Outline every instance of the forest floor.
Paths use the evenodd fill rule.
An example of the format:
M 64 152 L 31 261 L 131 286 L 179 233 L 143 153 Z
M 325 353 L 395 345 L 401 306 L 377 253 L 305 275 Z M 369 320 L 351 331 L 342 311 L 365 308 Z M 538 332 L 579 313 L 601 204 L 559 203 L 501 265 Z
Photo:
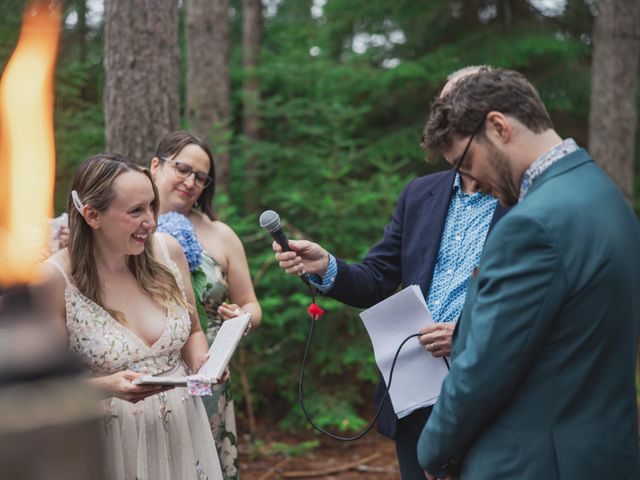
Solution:
M 396 480 L 400 478 L 394 442 L 373 431 L 361 439 L 353 442 L 342 442 L 325 437 L 314 432 L 286 433 L 265 425 L 258 426 L 253 442 L 246 434 L 240 443 L 240 470 L 242 480 L 313 479 L 356 480 Z M 244 430 L 239 424 L 239 435 Z

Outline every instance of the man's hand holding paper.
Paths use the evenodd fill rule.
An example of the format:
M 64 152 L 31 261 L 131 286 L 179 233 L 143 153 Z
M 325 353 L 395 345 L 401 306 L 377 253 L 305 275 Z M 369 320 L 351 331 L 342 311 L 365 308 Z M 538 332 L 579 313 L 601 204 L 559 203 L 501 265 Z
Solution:
M 455 322 L 443 322 L 431 324 L 420 330 L 422 335 L 419 339 L 420 344 L 424 345 L 426 350 L 430 352 L 433 357 L 447 357 L 451 355 L 452 339 L 455 328 Z
M 388 386 L 391 367 L 398 348 L 407 337 L 418 332 L 420 328 L 426 331 L 425 323 L 435 326 L 420 287 L 416 285 L 412 285 L 364 311 L 360 315 L 371 339 L 377 364 Z M 420 345 L 413 340 L 404 347 L 399 354 L 389 390 L 389 395 L 396 415 L 401 419 L 419 408 L 433 405 L 439 396 L 442 382 L 448 371 L 446 362 L 428 355 Z M 439 342 L 446 346 L 446 329 L 436 329 L 437 335 L 443 339 Z

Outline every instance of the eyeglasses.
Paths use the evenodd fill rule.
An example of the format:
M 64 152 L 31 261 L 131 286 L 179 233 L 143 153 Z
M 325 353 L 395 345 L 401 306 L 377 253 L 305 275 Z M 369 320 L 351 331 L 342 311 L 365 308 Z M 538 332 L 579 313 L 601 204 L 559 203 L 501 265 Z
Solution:
M 193 174 L 195 183 L 202 188 L 206 188 L 213 182 L 213 178 L 206 173 L 202 171 L 196 171 L 189 165 L 185 163 L 177 161 L 171 161 L 172 165 L 175 171 L 177 177 L 184 180 L 188 178 Z M 163 158 L 164 161 L 169 161 L 165 158 Z
M 469 149 L 471 144 L 483 125 L 487 116 L 485 114 L 480 122 L 472 134 L 461 156 L 456 163 L 454 169 L 456 173 L 466 175 L 466 173 L 459 171 L 462 165 L 465 157 Z

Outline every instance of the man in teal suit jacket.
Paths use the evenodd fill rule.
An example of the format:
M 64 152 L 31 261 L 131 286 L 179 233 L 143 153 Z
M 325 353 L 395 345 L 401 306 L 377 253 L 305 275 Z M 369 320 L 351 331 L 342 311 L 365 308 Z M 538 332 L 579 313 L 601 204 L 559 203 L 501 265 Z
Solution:
M 585 151 L 569 139 L 564 141 L 557 135 L 536 90 L 520 73 L 496 69 L 471 75 L 461 80 L 448 95 L 435 101 L 424 134 L 428 148 L 439 152 L 462 173 L 476 179 L 483 191 L 495 194 L 503 205 L 515 205 L 488 236 L 480 263 L 468 288 L 466 303 L 454 336 L 451 370 L 418 444 L 419 459 L 431 479 L 459 475 L 463 479 L 640 479 L 635 373 L 640 305 L 640 227 L 637 219 L 621 193 Z

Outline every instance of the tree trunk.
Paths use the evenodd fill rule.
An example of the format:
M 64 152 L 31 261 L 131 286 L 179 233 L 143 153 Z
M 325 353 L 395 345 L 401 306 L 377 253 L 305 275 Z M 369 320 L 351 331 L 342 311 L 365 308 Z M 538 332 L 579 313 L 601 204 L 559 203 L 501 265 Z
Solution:
M 87 15 L 86 0 L 76 0 L 75 4 L 77 9 L 77 16 L 78 16 L 76 29 L 77 33 L 79 49 L 79 62 L 84 65 L 87 59 L 87 36 L 88 32 L 87 23 Z
M 105 89 L 104 98 L 107 150 L 120 153 L 140 164 L 147 164 L 154 153 L 156 144 L 164 134 L 177 128 L 179 123 L 179 61 L 178 38 L 178 13 L 176 0 L 144 0 L 128 1 L 106 0 L 104 42 Z
M 636 101 L 638 68 L 640 56 L 640 2 L 636 0 L 600 0 L 594 26 L 591 99 L 589 126 L 589 149 L 591 154 L 601 165 L 621 189 L 629 201 L 633 200 L 635 150 L 635 143 L 637 120 Z
M 229 64 L 230 37 L 229 16 L 229 0 L 186 0 L 186 33 L 187 55 L 186 116 L 192 130 L 198 135 L 212 142 L 216 167 L 216 186 L 228 193 L 229 187 L 229 149 L 228 144 L 231 110 Z
M 243 133 L 250 143 L 260 138 L 260 95 L 259 90 L 260 84 L 258 72 L 260 49 L 261 49 L 263 24 L 261 0 L 242 0 L 243 12 L 243 62 L 244 74 L 243 97 Z M 249 210 L 256 206 L 257 199 L 255 195 L 257 183 L 257 158 L 255 154 L 249 153 L 245 170 L 247 185 L 246 206 Z
M 78 18 L 76 27 L 77 31 L 77 44 L 79 49 L 78 54 L 79 61 L 83 68 L 83 70 L 86 66 L 88 55 L 88 38 L 87 15 L 86 0 L 76 0 L 77 14 Z M 89 101 L 89 87 L 84 81 L 80 87 L 80 98 L 85 101 Z

